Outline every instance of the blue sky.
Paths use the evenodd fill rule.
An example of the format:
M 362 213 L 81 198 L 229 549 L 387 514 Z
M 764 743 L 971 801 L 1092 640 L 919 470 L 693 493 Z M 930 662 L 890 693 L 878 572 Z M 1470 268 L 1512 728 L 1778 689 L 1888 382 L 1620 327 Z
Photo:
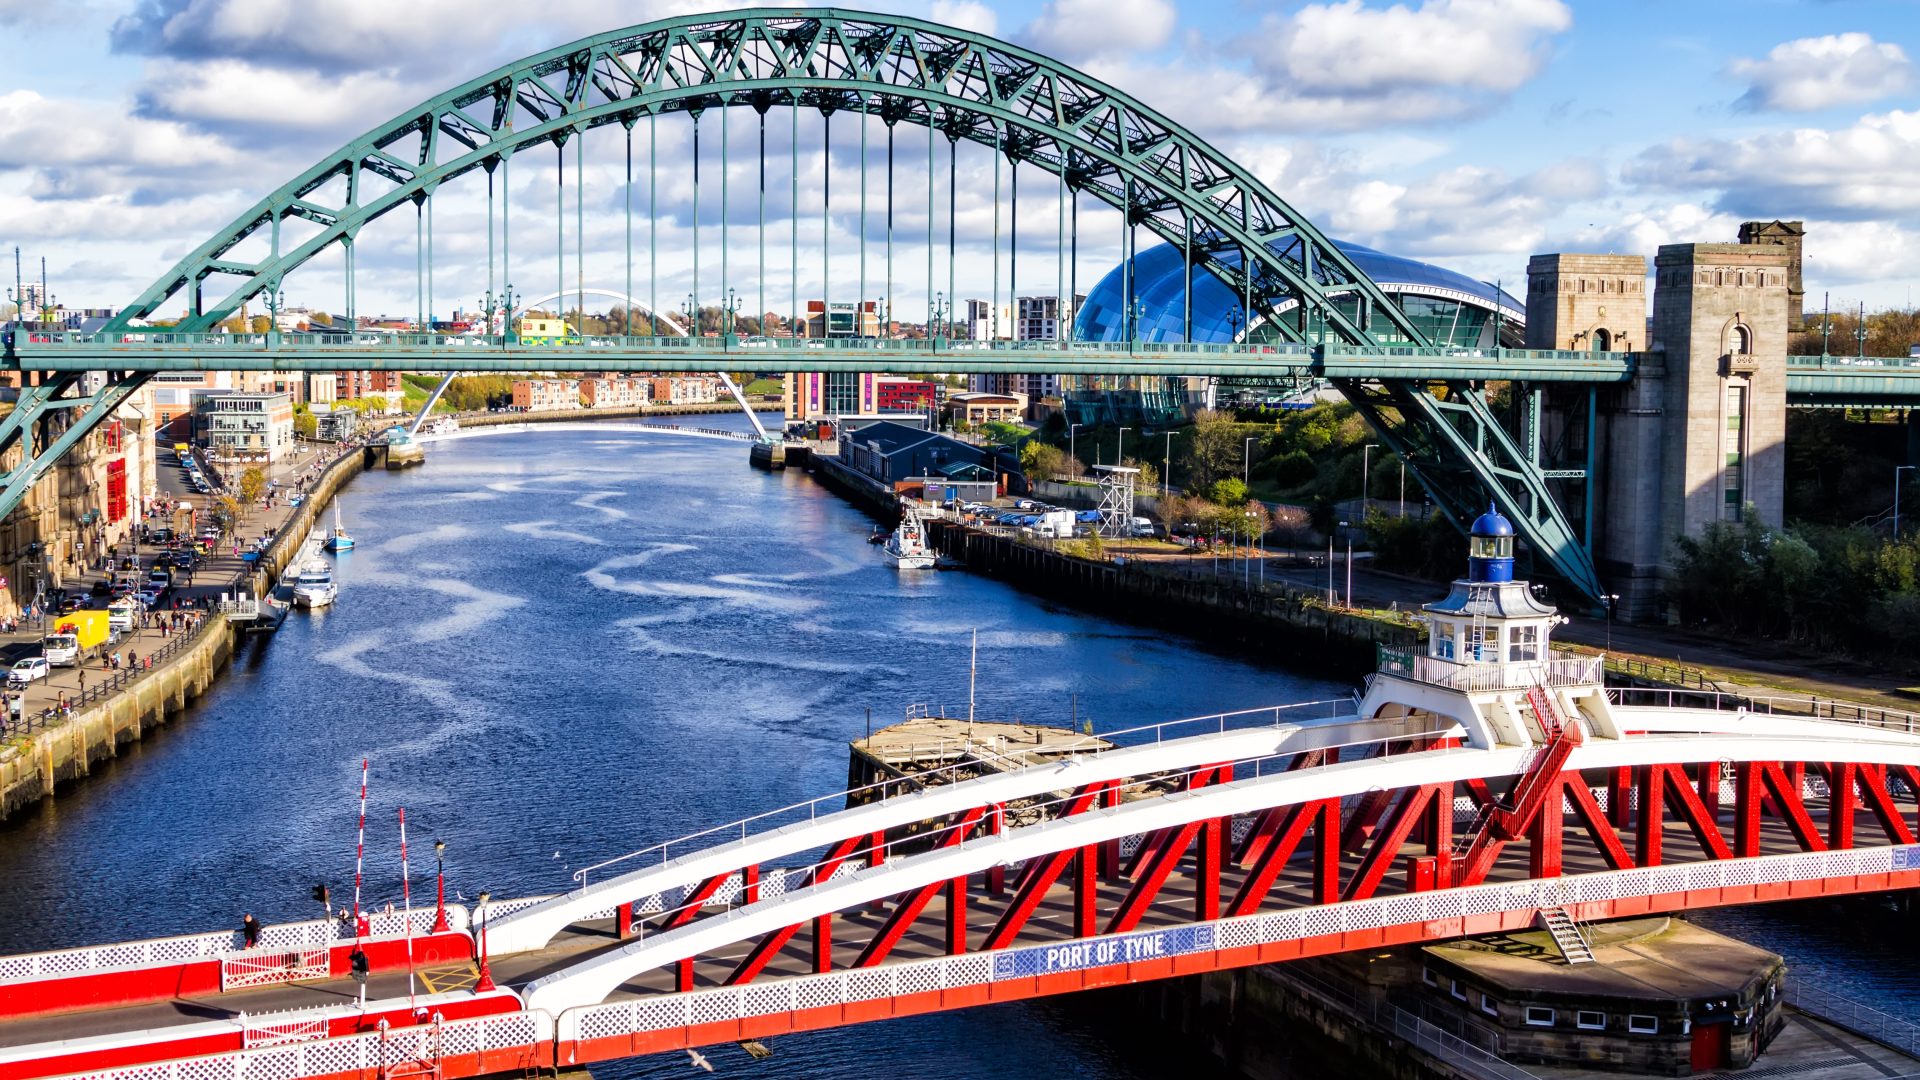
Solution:
M 1023 3 L 945 0 L 879 6 L 985 31 L 1068 60 L 1183 121 L 1247 166 L 1327 233 L 1515 283 L 1530 252 L 1588 250 L 1652 254 L 1659 243 L 1729 240 L 1746 217 L 1806 219 L 1809 305 L 1830 289 L 1836 305 L 1907 305 L 1920 265 L 1920 8 L 1914 0 L 1614 0 L 1433 0 L 1284 3 L 1075 0 Z M 681 2 L 549 0 L 538 9 L 459 0 L 0 0 L 0 118 L 12 135 L 0 145 L 0 243 L 47 259 L 62 301 L 119 305 L 251 203 L 350 137 L 436 92 L 519 56 L 625 23 L 714 7 Z M 485 216 L 474 196 L 450 192 L 439 206 L 440 309 L 484 290 Z M 605 139 L 588 147 L 589 276 L 604 284 L 625 274 L 612 213 L 622 197 L 617 149 Z M 411 222 L 389 225 L 362 259 L 361 310 L 408 312 L 415 306 Z M 962 154 L 960 292 L 984 295 L 993 272 L 987 159 Z M 679 298 L 691 285 L 690 183 L 662 174 L 656 294 Z M 515 254 L 552 267 L 550 174 L 516 167 Z M 799 281 L 769 268 L 770 295 L 820 292 L 817 162 L 802 167 Z M 1117 220 L 1083 212 L 1082 287 L 1117 258 Z M 901 168 L 902 236 L 925 236 L 924 140 Z M 332 270 L 318 263 L 289 289 L 290 300 L 337 308 Z M 829 290 L 849 288 L 853 221 L 836 216 Z M 1030 233 L 1051 233 L 1056 214 L 1049 189 L 1022 196 Z M 1052 250 L 1023 257 L 1023 292 L 1052 291 Z M 702 228 L 703 299 L 716 300 L 717 229 Z M 850 208 L 854 163 L 835 157 L 835 209 Z M 894 289 L 904 310 L 925 300 L 926 281 L 904 271 Z M 734 263 L 749 261 L 749 204 L 735 207 Z M 687 133 L 662 127 L 662 156 L 684 158 Z M 768 243 L 786 249 L 785 201 L 780 202 Z M 750 146 L 747 123 L 734 127 L 735 150 Z M 719 212 L 707 193 L 701 221 L 714 226 Z M 802 146 L 819 122 L 803 118 Z M 901 260 L 925 266 L 920 248 Z

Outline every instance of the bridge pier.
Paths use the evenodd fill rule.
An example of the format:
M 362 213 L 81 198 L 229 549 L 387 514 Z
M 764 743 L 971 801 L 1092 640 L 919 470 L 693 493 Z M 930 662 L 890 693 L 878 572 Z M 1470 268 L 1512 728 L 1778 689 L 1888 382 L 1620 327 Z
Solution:
M 1645 307 L 1645 260 L 1636 256 L 1566 254 L 1536 255 L 1529 263 L 1527 346 L 1534 349 L 1646 349 L 1630 383 L 1607 392 L 1599 404 L 1594 452 L 1600 475 L 1587 478 L 1596 503 L 1589 534 L 1603 586 L 1614 597 L 1614 615 L 1632 622 L 1662 617 L 1664 584 L 1672 576 L 1675 539 L 1698 536 L 1711 522 L 1738 522 L 1749 509 L 1768 527 L 1784 522 L 1786 367 L 1790 316 L 1789 284 L 1799 269 L 1790 248 L 1773 244 L 1698 244 L 1663 245 L 1656 258 L 1650 342 L 1640 342 L 1639 322 Z

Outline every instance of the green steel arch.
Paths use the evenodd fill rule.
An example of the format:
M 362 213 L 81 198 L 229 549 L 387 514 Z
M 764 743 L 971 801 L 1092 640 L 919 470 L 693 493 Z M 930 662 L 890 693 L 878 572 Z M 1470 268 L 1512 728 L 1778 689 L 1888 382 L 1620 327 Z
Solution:
M 888 123 L 910 122 L 1004 151 L 1010 158 L 1056 173 L 1172 243 L 1191 241 L 1195 259 L 1269 315 L 1286 306 L 1301 315 L 1285 323 L 1291 336 L 1304 340 L 1306 311 L 1325 311 L 1329 329 L 1350 344 L 1371 344 L 1370 319 L 1386 318 L 1402 340 L 1425 345 L 1426 339 L 1382 292 L 1313 226 L 1245 170 L 1171 120 L 1111 87 L 1038 54 L 982 35 L 909 18 L 822 8 L 753 10 L 669 19 L 597 35 L 520 60 L 428 100 L 346 144 L 253 206 L 173 267 L 118 315 L 108 333 L 149 316 L 183 287 L 191 291 L 190 311 L 177 330 L 207 331 L 321 251 L 352 239 L 367 222 L 430 195 L 442 183 L 476 169 L 491 169 L 521 148 L 566 140 L 589 129 L 667 112 L 782 105 L 874 113 Z M 270 255 L 251 263 L 226 256 L 262 228 L 270 231 Z M 279 226 L 290 217 L 319 225 L 317 234 L 283 249 Z M 201 286 L 212 275 L 239 276 L 242 284 L 208 307 Z M 344 177 L 346 198 L 334 206 L 316 200 L 317 192 Z M 1227 250 L 1251 254 L 1250 276 L 1216 255 Z M 1329 299 L 1332 293 L 1361 297 L 1352 315 Z
M 1250 173 L 1182 127 L 1126 94 L 1040 54 L 985 36 L 920 20 L 833 8 L 757 9 L 668 19 L 599 35 L 522 59 L 421 103 L 345 145 L 254 205 L 182 260 L 118 314 L 105 333 L 120 334 L 186 288 L 190 314 L 174 329 L 189 333 L 211 330 L 253 296 L 273 293 L 288 274 L 335 244 L 345 245 L 350 276 L 353 240 L 368 221 L 431 197 L 441 184 L 474 170 L 492 171 L 524 147 L 564 143 L 590 129 L 663 114 L 745 106 L 761 112 L 779 105 L 878 115 L 888 126 L 905 122 L 996 149 L 1124 212 L 1127 221 L 1192 251 L 1194 265 L 1219 277 L 1286 338 L 1305 342 L 1311 315 L 1343 345 L 1429 344 L 1424 334 L 1344 253 Z M 1512 519 L 1542 562 L 1591 601 L 1603 595 L 1590 553 L 1591 470 L 1546 469 L 1534 436 L 1526 447 L 1503 427 L 1474 383 L 1382 379 L 1337 382 L 1461 528 L 1491 499 Z M 1576 532 L 1549 487 L 1549 479 L 1587 483 L 1586 542 Z M 281 225 L 292 218 L 318 226 L 311 236 L 283 246 Z M 269 254 L 251 262 L 232 253 L 264 229 Z M 239 285 L 209 305 L 203 287 L 211 277 L 239 277 Z

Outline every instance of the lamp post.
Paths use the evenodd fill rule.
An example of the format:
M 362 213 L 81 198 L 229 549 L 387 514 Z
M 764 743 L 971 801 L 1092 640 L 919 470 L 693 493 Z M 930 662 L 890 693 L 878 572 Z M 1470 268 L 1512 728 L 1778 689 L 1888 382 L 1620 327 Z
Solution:
M 1169 429 L 1165 434 L 1166 438 L 1165 456 L 1163 462 L 1163 500 L 1170 495 L 1170 477 L 1171 439 L 1176 433 Z
M 1379 444 L 1364 444 L 1363 449 L 1363 459 L 1361 505 L 1363 518 L 1367 509 L 1370 492 L 1370 451 Z
M 476 993 L 493 991 L 496 987 L 491 977 L 488 958 L 486 906 L 490 898 L 490 893 L 483 889 L 477 897 L 480 914 L 480 927 L 478 931 L 479 958 L 478 977 L 474 988 Z
M 723 306 L 723 347 L 729 347 L 736 342 L 736 323 L 739 301 L 736 289 L 729 288 Z
M 444 899 L 444 854 L 447 844 L 442 840 L 436 839 L 433 846 L 436 857 L 436 913 L 431 933 L 443 933 L 450 929 L 446 915 Z
M 1070 445 L 1069 456 L 1077 463 L 1076 435 L 1078 426 L 1084 426 L 1076 423 L 1070 425 L 1069 433 L 1070 441 Z
M 1895 543 L 1899 540 L 1900 532 L 1901 472 L 1916 469 L 1913 465 L 1896 466 L 1895 470 L 1892 533 Z
M 1606 610 L 1606 651 L 1610 653 L 1611 649 L 1611 630 L 1615 605 L 1620 597 L 1616 594 L 1607 594 L 1602 597 Z
M 1403 519 L 1406 515 L 1406 498 L 1405 491 L 1406 469 L 1404 457 L 1399 457 L 1399 517 Z
M 696 299 L 694 294 L 690 292 L 683 303 L 682 312 L 686 320 L 686 336 L 690 339 L 698 337 L 700 333 L 698 322 L 699 313 Z
M 1352 538 L 1348 522 L 1343 521 L 1339 524 L 1343 530 L 1348 530 L 1346 540 L 1345 568 L 1346 584 L 1344 606 L 1352 608 L 1352 577 L 1353 573 L 1352 556 Z
M 1124 460 L 1124 433 L 1131 428 L 1122 425 L 1118 430 L 1115 465 L 1118 466 L 1122 464 Z
M 947 316 L 947 310 L 943 291 L 937 292 L 932 309 L 933 325 L 928 326 L 928 333 L 933 343 L 933 348 L 937 351 L 943 342 L 949 328 L 946 324 Z
M 1250 491 L 1250 456 L 1252 442 L 1257 441 L 1257 437 L 1250 437 L 1244 440 L 1243 455 L 1243 487 Z

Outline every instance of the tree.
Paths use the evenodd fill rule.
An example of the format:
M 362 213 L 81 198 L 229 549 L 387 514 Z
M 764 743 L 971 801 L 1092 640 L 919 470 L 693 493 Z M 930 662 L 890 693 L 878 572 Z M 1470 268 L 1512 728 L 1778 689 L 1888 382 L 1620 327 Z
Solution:
M 235 531 L 245 515 L 245 507 L 238 499 L 231 495 L 220 495 L 216 501 L 217 509 L 216 516 L 224 520 L 224 529 L 229 532 Z
M 246 505 L 251 505 L 259 500 L 266 491 L 267 479 L 263 471 L 256 467 L 249 467 L 242 474 L 239 481 L 240 496 Z
M 1228 412 L 1208 409 L 1196 413 L 1193 433 L 1188 443 L 1188 457 L 1191 464 L 1189 486 L 1202 490 L 1210 489 L 1215 481 L 1224 476 L 1238 474 L 1244 448 L 1240 426 Z
M 1137 469 L 1136 490 L 1143 493 L 1150 492 L 1162 486 L 1159 468 L 1153 463 L 1129 457 L 1122 460 L 1121 466 Z
M 294 431 L 298 436 L 311 439 L 317 436 L 317 417 L 309 410 L 296 411 L 293 422 Z
M 1065 472 L 1066 454 L 1057 447 L 1035 440 L 1030 440 L 1022 447 L 1019 455 L 1023 471 L 1030 480 L 1047 480 Z
M 1228 476 L 1217 480 L 1211 485 L 1210 494 L 1214 501 L 1224 506 L 1237 507 L 1247 502 L 1248 496 L 1246 484 L 1238 477 Z

